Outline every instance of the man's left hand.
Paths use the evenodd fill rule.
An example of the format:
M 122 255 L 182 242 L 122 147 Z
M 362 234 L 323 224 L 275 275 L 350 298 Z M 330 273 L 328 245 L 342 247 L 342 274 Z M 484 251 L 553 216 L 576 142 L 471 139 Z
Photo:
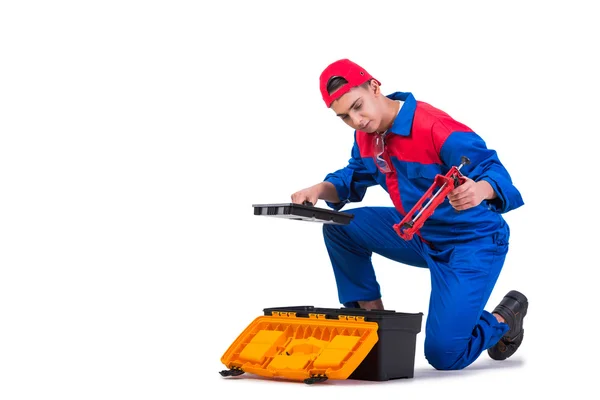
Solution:
M 468 209 L 479 205 L 483 200 L 496 198 L 496 194 L 490 184 L 484 180 L 476 182 L 469 178 L 467 178 L 466 182 L 456 188 L 448 194 L 448 198 L 453 208 L 459 211 Z

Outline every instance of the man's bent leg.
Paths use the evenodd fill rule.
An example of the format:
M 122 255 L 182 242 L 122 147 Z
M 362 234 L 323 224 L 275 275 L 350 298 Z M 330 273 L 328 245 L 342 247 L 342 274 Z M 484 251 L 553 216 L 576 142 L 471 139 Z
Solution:
M 373 252 L 405 264 L 426 267 L 426 262 L 420 254 L 416 243 L 403 241 L 393 229 L 393 225 L 399 221 L 399 216 L 394 208 L 384 207 L 367 207 L 353 209 L 354 218 L 349 225 L 324 225 L 323 230 L 325 243 L 333 268 L 340 302 L 347 307 L 382 308 L 380 287 L 377 281 L 371 258 Z

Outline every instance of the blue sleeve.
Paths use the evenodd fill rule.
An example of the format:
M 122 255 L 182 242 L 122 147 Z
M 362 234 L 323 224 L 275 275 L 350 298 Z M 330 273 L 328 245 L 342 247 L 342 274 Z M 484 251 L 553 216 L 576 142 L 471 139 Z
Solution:
M 366 171 L 355 139 L 350 158 L 347 166 L 334 172 L 328 174 L 324 180 L 331 183 L 335 186 L 340 202 L 336 203 L 326 202 L 329 207 L 337 211 L 343 208 L 346 203 L 353 202 L 359 202 L 363 199 L 368 187 L 378 184 L 373 176 Z
M 461 172 L 466 176 L 475 181 L 486 180 L 492 187 L 498 196 L 494 199 L 486 200 L 489 209 L 498 213 L 505 213 L 524 205 L 522 197 L 518 189 L 513 185 L 511 177 L 499 159 L 495 150 L 488 149 L 483 139 L 474 132 L 452 132 L 443 143 L 440 150 L 440 156 L 447 168 L 460 165 L 462 155 L 469 158 L 470 164 L 462 167 Z

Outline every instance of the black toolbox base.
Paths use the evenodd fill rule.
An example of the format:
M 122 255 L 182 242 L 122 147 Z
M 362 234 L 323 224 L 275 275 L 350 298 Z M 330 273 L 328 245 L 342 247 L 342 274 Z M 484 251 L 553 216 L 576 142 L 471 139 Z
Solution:
M 328 319 L 338 319 L 338 315 L 364 316 L 366 321 L 378 323 L 379 327 L 377 333 L 379 337 L 378 341 L 363 361 L 349 377 L 349 379 L 371 381 L 385 381 L 389 380 L 414 377 L 414 370 L 416 343 L 416 336 L 421 330 L 423 313 L 402 313 L 391 310 L 369 310 L 350 308 L 335 309 L 331 308 L 319 308 L 311 306 L 295 306 L 291 307 L 267 308 L 263 310 L 265 315 L 272 315 L 272 311 L 285 312 L 295 312 L 297 317 L 308 317 L 309 313 L 325 314 Z

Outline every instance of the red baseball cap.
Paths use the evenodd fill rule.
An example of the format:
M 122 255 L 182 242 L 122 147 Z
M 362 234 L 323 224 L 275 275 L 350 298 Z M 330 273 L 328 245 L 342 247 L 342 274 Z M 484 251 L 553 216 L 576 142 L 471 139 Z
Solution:
M 377 79 L 373 78 L 365 69 L 348 59 L 342 59 L 332 63 L 321 73 L 320 80 L 320 89 L 323 99 L 328 107 L 330 107 L 333 101 L 345 94 L 353 88 L 373 79 L 380 85 L 382 84 Z M 331 78 L 336 76 L 344 78 L 348 83 L 340 88 L 331 95 L 328 94 L 327 88 L 327 84 Z

